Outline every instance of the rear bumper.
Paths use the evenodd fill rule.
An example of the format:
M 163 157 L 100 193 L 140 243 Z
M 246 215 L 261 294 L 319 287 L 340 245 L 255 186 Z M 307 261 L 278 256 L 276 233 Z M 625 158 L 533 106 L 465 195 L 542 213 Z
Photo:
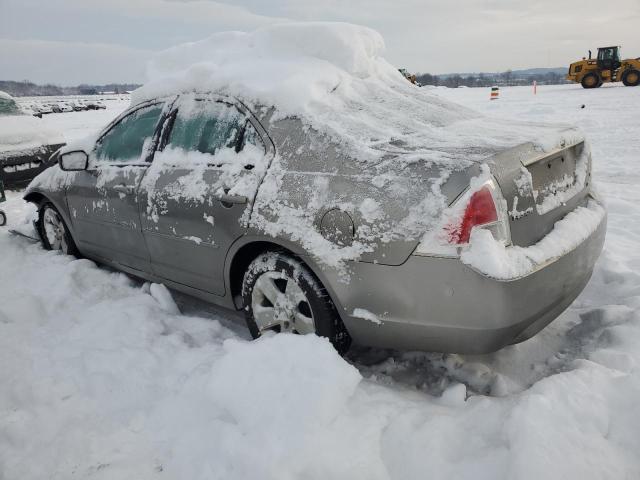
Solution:
M 524 341 L 537 333 L 565 310 L 581 292 L 589 280 L 605 239 L 606 215 L 596 230 L 572 251 L 526 276 L 507 281 L 499 281 L 480 274 L 456 259 L 412 256 L 401 266 L 390 266 L 365 263 L 354 263 L 351 281 L 348 286 L 332 282 L 333 290 L 342 309 L 342 318 L 354 341 L 364 345 L 412 350 L 466 353 L 488 353 L 513 343 Z M 354 309 L 359 308 L 372 312 L 378 318 L 377 322 L 353 316 Z
M 28 150 L 4 152 L 0 152 L 0 178 L 3 182 L 6 188 L 11 188 L 25 186 L 36 176 L 51 165 L 49 162 L 50 156 L 64 144 L 57 144 L 55 145 L 48 145 Z

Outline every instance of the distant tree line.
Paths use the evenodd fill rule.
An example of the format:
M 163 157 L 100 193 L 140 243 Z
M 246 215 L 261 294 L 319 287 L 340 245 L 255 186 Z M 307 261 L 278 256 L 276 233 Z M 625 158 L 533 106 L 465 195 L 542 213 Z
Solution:
M 114 83 L 102 85 L 93 85 L 83 84 L 71 87 L 63 87 L 51 84 L 40 85 L 27 81 L 6 81 L 0 80 L 0 91 L 3 91 L 15 97 L 28 96 L 50 96 L 73 95 L 92 95 L 107 92 L 121 93 L 133 91 L 141 85 L 138 84 L 124 84 Z
M 417 80 L 420 84 L 425 85 L 444 86 L 452 88 L 456 88 L 461 86 L 472 87 L 509 86 L 531 85 L 535 79 L 539 85 L 551 85 L 568 83 L 564 74 L 556 72 L 550 72 L 535 74 L 515 72 L 508 70 L 500 73 L 487 73 L 471 74 L 463 76 L 459 74 L 445 75 L 432 75 L 428 73 L 420 74 L 416 75 Z

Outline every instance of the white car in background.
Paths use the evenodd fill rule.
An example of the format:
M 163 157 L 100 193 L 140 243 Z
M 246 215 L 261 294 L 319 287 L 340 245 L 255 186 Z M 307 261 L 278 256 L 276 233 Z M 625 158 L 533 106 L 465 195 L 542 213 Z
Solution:
M 41 118 L 42 117 L 42 113 L 40 111 L 35 105 L 31 104 L 22 104 L 21 106 L 20 104 L 20 109 L 25 115 L 29 115 Z
M 63 112 L 70 112 L 74 111 L 74 108 L 72 106 L 65 102 L 62 102 L 58 104 L 58 105 L 62 113 Z
M 0 91 L 0 180 L 8 187 L 23 186 L 39 173 L 49 166 L 48 160 L 55 151 L 65 144 L 62 134 L 47 127 L 38 119 L 31 115 L 25 114 L 10 95 Z
M 54 113 L 53 108 L 48 104 L 40 104 L 39 103 L 38 108 L 41 114 L 49 114 Z

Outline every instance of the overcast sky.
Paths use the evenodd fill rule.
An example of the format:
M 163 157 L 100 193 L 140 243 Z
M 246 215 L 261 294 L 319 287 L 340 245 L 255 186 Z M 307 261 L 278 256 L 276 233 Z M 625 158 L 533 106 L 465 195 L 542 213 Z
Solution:
M 600 46 L 623 45 L 623 52 L 634 58 L 640 56 L 640 0 L 442 0 L 80 0 L 0 0 L 0 79 L 45 82 L 67 85 L 82 83 L 144 82 L 144 63 L 154 52 L 182 42 L 201 39 L 215 32 L 230 30 L 249 30 L 274 22 L 309 20 L 345 21 L 370 26 L 383 34 L 387 45 L 386 58 L 396 65 L 415 72 L 445 73 L 452 72 L 498 71 L 534 67 L 562 67 Z

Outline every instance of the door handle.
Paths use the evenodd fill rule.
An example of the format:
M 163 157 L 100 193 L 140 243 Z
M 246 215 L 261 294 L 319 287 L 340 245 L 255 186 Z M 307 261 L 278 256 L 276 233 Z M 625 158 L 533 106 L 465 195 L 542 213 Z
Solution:
M 248 198 L 245 196 L 228 194 L 224 193 L 226 194 L 219 195 L 216 197 L 220 202 L 230 204 L 245 204 L 248 202 Z
M 136 193 L 135 192 L 135 187 L 131 186 L 121 185 L 114 185 L 113 190 L 119 193 L 130 194 Z

